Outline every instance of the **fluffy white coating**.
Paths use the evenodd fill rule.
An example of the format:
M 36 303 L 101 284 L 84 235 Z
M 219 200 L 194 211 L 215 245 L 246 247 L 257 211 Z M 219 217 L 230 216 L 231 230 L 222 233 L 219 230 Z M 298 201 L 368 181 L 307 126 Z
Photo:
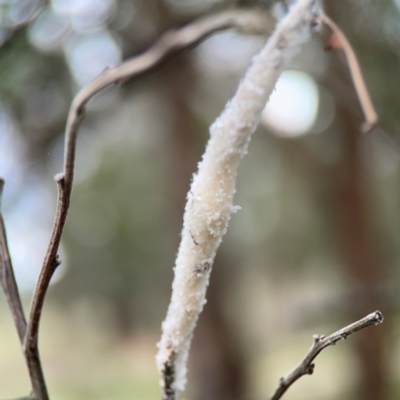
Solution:
M 301 44 L 308 39 L 312 17 L 311 11 L 313 0 L 299 0 L 277 27 L 265 46 L 258 55 L 253 58 L 252 63 L 232 99 L 226 106 L 220 117 L 210 127 L 210 138 L 187 197 L 181 241 L 175 265 L 175 276 L 172 288 L 172 296 L 166 318 L 162 325 L 162 335 L 156 360 L 161 376 L 161 385 L 163 389 L 166 366 L 173 366 L 172 386 L 175 390 L 174 398 L 178 397 L 178 392 L 184 389 L 186 381 L 186 364 L 191 341 L 196 323 L 206 301 L 205 296 L 214 257 L 225 233 L 232 213 L 236 212 L 241 208 L 233 205 L 237 169 L 242 158 L 246 154 L 251 135 L 258 125 L 262 111 L 272 92 L 282 70 L 290 59 L 299 51 Z M 163 391 L 163 398 L 173 399 Z

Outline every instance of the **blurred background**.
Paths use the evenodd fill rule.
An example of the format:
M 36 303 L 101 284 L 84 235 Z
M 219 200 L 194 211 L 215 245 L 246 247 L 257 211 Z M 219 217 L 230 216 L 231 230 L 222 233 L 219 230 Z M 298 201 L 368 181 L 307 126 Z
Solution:
M 374 132 L 361 136 L 359 128 L 363 119 L 342 52 L 324 50 L 329 34 L 315 35 L 281 77 L 239 171 L 235 203 L 243 208 L 233 217 L 213 268 L 207 303 L 196 330 L 190 359 L 188 391 L 181 398 L 195 400 L 264 400 L 282 376 L 298 362 L 310 345 L 312 333 L 327 334 L 379 308 L 385 315 L 385 325 L 363 331 L 321 354 L 313 377 L 304 377 L 287 392 L 286 400 L 389 400 L 400 396 L 400 271 L 400 144 L 400 0 L 326 0 L 326 11 L 350 37 L 381 120 Z M 169 300 L 186 192 L 208 137 L 208 128 L 230 98 L 254 54 L 265 44 L 265 37 L 247 36 L 228 31 L 214 35 L 196 48 L 172 58 L 151 73 L 124 86 L 111 88 L 90 103 L 87 117 L 79 132 L 75 186 L 61 250 L 62 265 L 54 278 L 44 307 L 40 338 L 41 356 L 52 400 L 153 399 L 160 397 L 154 357 Z M 15 269 L 26 310 L 46 248 L 55 208 L 56 186 L 52 177 L 62 169 L 63 132 L 69 105 L 76 91 L 104 69 L 144 51 L 167 29 L 181 26 L 202 15 L 232 7 L 259 8 L 278 20 L 286 14 L 286 4 L 280 1 L 163 0 L 0 0 L 0 174 L 6 181 L 3 210 Z M 0 398 L 13 398 L 28 393 L 30 387 L 14 326 L 3 297 L 0 301 Z

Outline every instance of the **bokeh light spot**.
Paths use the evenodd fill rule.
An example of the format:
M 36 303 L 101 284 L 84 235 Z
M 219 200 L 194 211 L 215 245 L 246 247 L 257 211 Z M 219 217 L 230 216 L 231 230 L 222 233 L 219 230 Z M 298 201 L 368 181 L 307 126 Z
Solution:
M 262 121 L 272 128 L 273 132 L 279 136 L 286 137 L 296 137 L 308 133 L 315 122 L 318 110 L 319 98 L 318 88 L 313 78 L 304 72 L 296 71 L 284 71 L 277 83 L 274 91 L 262 114 Z
M 48 8 L 49 9 L 44 10 L 31 26 L 29 32 L 29 36 L 31 43 L 41 51 L 50 51 L 56 49 L 64 38 L 69 30 L 70 22 L 68 18 L 53 12 L 53 10 Z

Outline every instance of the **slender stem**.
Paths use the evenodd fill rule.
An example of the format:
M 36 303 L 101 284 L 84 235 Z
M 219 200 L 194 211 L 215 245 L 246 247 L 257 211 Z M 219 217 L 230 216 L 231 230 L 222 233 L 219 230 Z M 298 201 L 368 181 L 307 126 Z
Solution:
M 70 200 L 71 188 L 67 191 L 64 182 L 64 176 L 62 173 L 55 176 L 58 187 L 58 193 L 57 208 L 49 245 L 33 296 L 29 321 L 26 332 L 24 342 L 24 351 L 26 355 L 30 354 L 35 355 L 35 350 L 38 344 L 38 332 L 40 319 L 46 293 L 52 276 L 56 269 L 61 263 L 57 253 L 67 214 Z
M 8 246 L 6 231 L 1 208 L 2 196 L 4 184 L 4 180 L 0 177 L 0 282 L 9 307 L 10 308 L 20 341 L 23 342 L 26 329 L 26 321 L 14 273 L 11 259 Z
M 13 317 L 14 321 L 22 347 L 24 347 L 24 339 L 27 327 L 21 300 L 16 282 L 8 246 L 5 226 L 1 210 L 1 201 L 4 184 L 4 180 L 0 178 L 0 282 Z M 47 400 L 48 396 L 40 359 L 39 352 L 37 346 L 33 346 L 28 353 L 24 348 L 24 354 L 30 377 L 33 392 L 37 395 L 40 400 Z
M 373 325 L 377 325 L 382 323 L 384 319 L 382 314 L 380 311 L 376 311 L 359 320 L 335 332 L 328 336 L 320 335 L 313 335 L 313 344 L 299 364 L 290 372 L 284 377 L 280 379 L 278 386 L 270 396 L 268 400 L 279 400 L 292 384 L 305 375 L 310 375 L 313 373 L 315 366 L 313 362 L 320 352 L 327 347 L 334 345 L 339 341 L 346 338 L 352 334 L 358 331 Z
M 361 129 L 363 133 L 367 133 L 375 127 L 379 119 L 371 99 L 363 77 L 362 72 L 355 53 L 350 43 L 343 32 L 336 23 L 320 10 L 319 18 L 333 31 L 334 35 L 336 35 L 345 54 L 354 86 L 363 112 L 365 117 L 365 121 L 362 126 Z

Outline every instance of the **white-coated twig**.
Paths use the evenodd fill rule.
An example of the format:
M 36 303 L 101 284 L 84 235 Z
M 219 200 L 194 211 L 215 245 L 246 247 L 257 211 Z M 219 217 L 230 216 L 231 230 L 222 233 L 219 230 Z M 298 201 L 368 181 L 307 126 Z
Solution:
M 375 311 L 362 319 L 345 327 L 334 333 L 328 336 L 320 335 L 313 335 L 313 344 L 299 364 L 290 372 L 284 377 L 280 379 L 278 386 L 270 396 L 268 400 L 279 400 L 292 384 L 305 375 L 310 375 L 313 373 L 315 366 L 313 362 L 320 352 L 327 347 L 335 344 L 339 341 L 346 338 L 350 335 L 369 326 L 381 324 L 384 318 L 380 311 Z
M 314 0 L 299 0 L 290 10 L 288 14 L 278 25 L 266 45 L 255 58 L 232 99 L 227 105 L 222 114 L 210 128 L 210 138 L 187 197 L 181 241 L 176 262 L 172 296 L 167 315 L 162 327 L 163 331 L 157 357 L 157 363 L 161 376 L 162 395 L 165 400 L 177 400 L 179 390 L 183 390 L 186 382 L 186 363 L 193 332 L 199 315 L 205 303 L 205 295 L 214 258 L 226 230 L 231 213 L 235 211 L 233 200 L 238 165 L 247 150 L 251 135 L 258 125 L 261 113 L 276 84 L 282 70 L 309 37 L 311 27 L 314 17 L 313 12 Z

